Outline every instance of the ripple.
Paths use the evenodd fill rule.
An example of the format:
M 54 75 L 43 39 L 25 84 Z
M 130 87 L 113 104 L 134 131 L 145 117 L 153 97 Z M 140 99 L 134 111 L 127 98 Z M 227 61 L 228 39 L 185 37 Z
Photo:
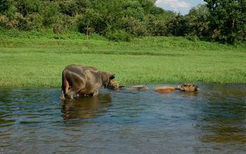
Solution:
M 218 84 L 198 84 L 201 90 L 197 93 L 193 93 L 175 92 L 163 95 L 153 92 L 154 87 L 164 85 L 149 85 L 150 91 L 141 92 L 128 90 L 114 91 L 103 89 L 98 97 L 86 97 L 63 102 L 59 101 L 60 89 L 40 89 L 36 88 L 28 89 L 18 89 L 4 88 L 0 89 L 0 152 L 9 153 L 78 153 L 117 153 L 122 151 L 125 153 L 226 153 L 242 153 L 246 151 L 246 85 L 234 84 L 216 85 Z

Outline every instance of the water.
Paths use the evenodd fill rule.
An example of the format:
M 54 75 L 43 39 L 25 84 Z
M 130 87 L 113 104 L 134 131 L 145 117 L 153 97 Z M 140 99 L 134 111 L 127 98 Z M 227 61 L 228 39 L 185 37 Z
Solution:
M 246 85 L 232 84 L 223 85 L 209 84 L 202 84 L 198 86 L 202 89 L 197 93 L 174 92 L 163 95 L 156 93 L 151 90 L 142 92 L 128 90 L 114 91 L 103 89 L 98 97 L 92 98 L 82 98 L 71 101 L 61 102 L 59 99 L 60 89 L 12 89 L 4 88 L 0 89 L 0 153 L 104 153 L 108 154 L 123 153 L 131 154 L 142 153 L 183 153 L 246 153 Z M 156 85 L 149 85 L 152 90 Z

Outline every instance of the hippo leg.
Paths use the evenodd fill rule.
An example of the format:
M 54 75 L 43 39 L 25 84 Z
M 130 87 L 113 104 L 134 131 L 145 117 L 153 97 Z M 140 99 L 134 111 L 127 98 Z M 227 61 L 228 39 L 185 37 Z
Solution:
M 73 99 L 73 92 L 70 88 L 65 95 L 65 98 L 69 99 Z
M 95 93 L 92 94 L 92 96 L 97 96 L 99 93 L 99 91 L 97 90 L 93 92 Z
M 61 100 L 65 100 L 64 92 L 62 90 L 60 97 Z

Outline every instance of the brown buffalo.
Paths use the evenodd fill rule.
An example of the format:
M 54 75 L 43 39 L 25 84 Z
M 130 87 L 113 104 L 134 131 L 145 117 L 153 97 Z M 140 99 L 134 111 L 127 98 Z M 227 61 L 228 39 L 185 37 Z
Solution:
M 84 95 L 91 96 L 97 96 L 102 86 L 106 88 L 108 87 L 111 82 L 111 80 L 115 78 L 116 77 L 112 74 L 108 72 L 104 72 L 100 71 L 96 68 L 95 67 L 78 65 L 73 64 L 66 67 L 65 68 L 62 73 L 62 92 L 61 99 L 72 99 L 74 94 L 76 94 L 76 96 L 81 96 L 79 95 L 86 96 Z

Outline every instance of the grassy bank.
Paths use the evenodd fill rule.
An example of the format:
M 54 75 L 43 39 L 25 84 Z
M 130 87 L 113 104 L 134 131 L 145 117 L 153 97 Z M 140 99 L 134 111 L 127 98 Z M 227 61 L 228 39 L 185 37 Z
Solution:
M 60 87 L 61 79 L 61 72 L 64 67 L 69 64 L 79 64 L 95 66 L 102 70 L 112 72 L 116 74 L 116 79 L 126 84 L 149 83 L 169 83 L 198 82 L 237 83 L 246 83 L 246 49 L 245 45 L 237 46 L 232 46 L 206 42 L 202 41 L 192 41 L 179 37 L 148 37 L 135 39 L 130 42 L 111 42 L 99 36 L 95 35 L 88 39 L 83 35 L 76 33 L 72 33 L 60 35 L 48 34 L 33 32 L 26 32 L 0 31 L 0 86 L 19 87 Z

